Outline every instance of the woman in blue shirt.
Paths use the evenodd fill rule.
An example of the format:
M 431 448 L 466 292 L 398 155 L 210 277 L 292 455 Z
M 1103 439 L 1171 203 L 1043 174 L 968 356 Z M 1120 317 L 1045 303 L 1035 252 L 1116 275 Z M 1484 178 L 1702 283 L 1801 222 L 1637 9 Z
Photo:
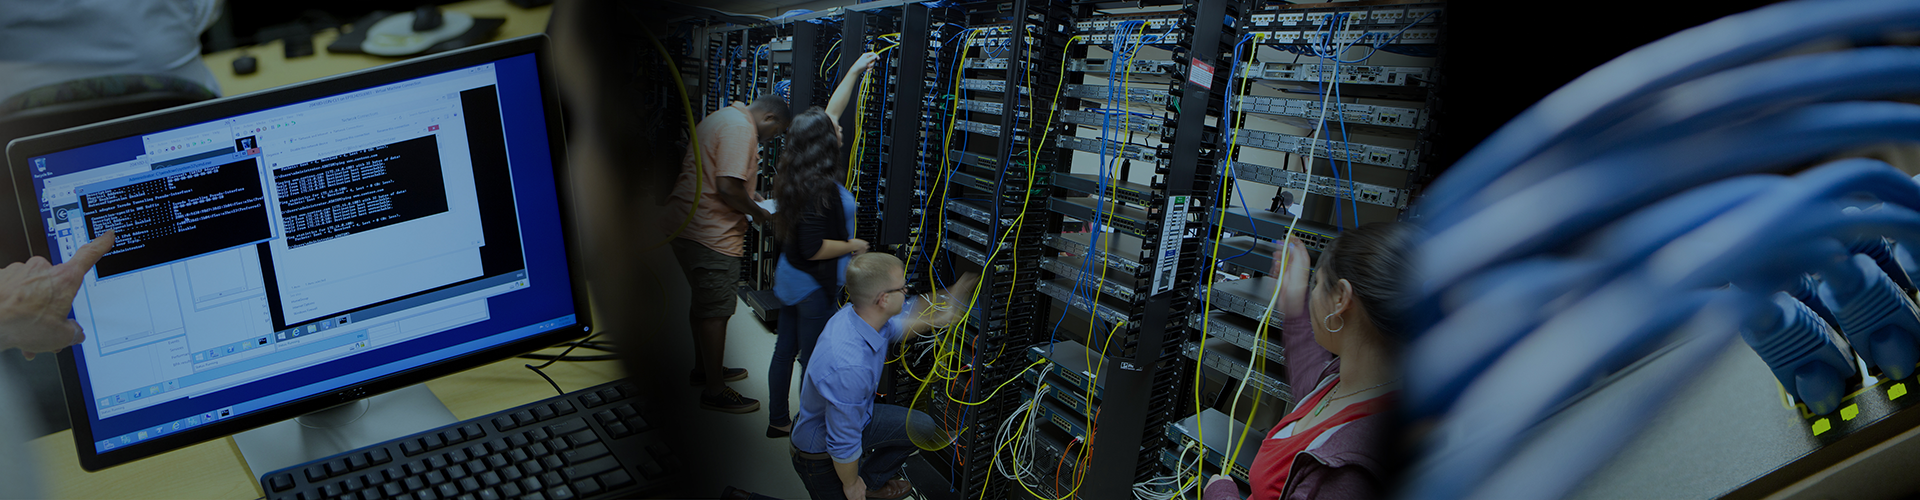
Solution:
M 825 110 L 815 107 L 795 116 L 787 132 L 774 183 L 774 198 L 781 203 L 773 218 L 774 233 L 781 249 L 775 277 L 775 293 L 786 306 L 781 309 L 775 349 L 769 370 L 769 439 L 789 436 L 792 424 L 788 399 L 796 356 L 804 371 L 815 342 L 835 311 L 848 259 L 869 249 L 866 241 L 854 238 L 856 202 L 851 192 L 842 185 L 846 166 L 841 155 L 841 126 L 836 122 L 853 96 L 860 77 L 872 68 L 879 56 L 869 53 L 862 55 L 838 85 Z

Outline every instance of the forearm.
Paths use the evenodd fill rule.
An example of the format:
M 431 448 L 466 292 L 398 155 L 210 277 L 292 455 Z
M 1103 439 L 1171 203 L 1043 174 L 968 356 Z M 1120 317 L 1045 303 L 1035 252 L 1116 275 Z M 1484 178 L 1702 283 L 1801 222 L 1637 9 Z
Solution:
M 858 471 L 859 465 L 857 461 L 844 463 L 836 461 L 834 463 L 835 470 L 843 485 L 849 485 L 853 484 L 859 480 Z
M 822 244 L 819 250 L 808 259 L 811 260 L 825 260 L 838 258 L 847 255 L 852 254 L 858 247 L 850 241 L 838 240 L 822 240 Z
M 864 73 L 864 68 L 856 66 L 844 77 L 834 91 L 825 110 L 830 117 L 836 120 L 843 114 L 857 89 L 859 77 Z
M 716 194 L 722 204 L 741 213 L 746 214 L 757 220 L 768 220 L 771 215 L 757 204 L 753 203 L 744 189 L 737 190 L 722 188 Z M 722 179 L 723 183 L 728 181 Z

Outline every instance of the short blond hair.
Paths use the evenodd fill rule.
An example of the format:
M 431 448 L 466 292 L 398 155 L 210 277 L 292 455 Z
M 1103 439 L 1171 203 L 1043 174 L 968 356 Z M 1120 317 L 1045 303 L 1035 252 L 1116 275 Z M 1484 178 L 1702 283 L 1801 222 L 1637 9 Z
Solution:
M 848 264 L 846 272 L 846 284 L 847 292 L 857 303 L 890 288 L 890 278 L 897 273 L 904 274 L 904 263 L 894 255 L 883 252 L 869 252 L 854 257 Z

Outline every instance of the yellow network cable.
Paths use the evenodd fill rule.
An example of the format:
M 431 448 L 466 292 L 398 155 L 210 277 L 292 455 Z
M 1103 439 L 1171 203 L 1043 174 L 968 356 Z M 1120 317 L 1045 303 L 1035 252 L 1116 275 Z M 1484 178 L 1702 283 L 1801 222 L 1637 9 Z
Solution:
M 645 253 L 671 242 L 689 225 L 697 210 L 697 202 L 700 192 L 704 175 L 704 160 L 699 144 L 697 126 L 683 80 L 671 55 L 647 29 L 642 25 L 643 32 L 650 43 L 660 52 L 670 71 L 677 92 L 681 99 L 690 132 L 691 152 L 695 158 L 696 170 L 694 177 L 695 183 L 692 193 L 693 198 L 689 203 L 689 210 L 687 215 L 676 229 L 661 241 L 641 249 L 639 253 Z
M 1205 341 L 1208 337 L 1212 321 L 1210 317 L 1212 286 L 1218 274 L 1216 270 L 1207 274 L 1206 289 L 1203 294 L 1202 321 L 1202 335 L 1195 353 L 1195 414 L 1199 415 L 1202 411 L 1200 393 L 1202 382 L 1203 359 L 1205 354 Z M 1216 210 L 1216 217 L 1210 261 L 1217 266 L 1220 243 L 1224 232 L 1224 218 L 1229 206 L 1231 191 L 1230 183 L 1222 178 L 1221 185 L 1220 203 Z M 1232 156 L 1239 132 L 1239 127 L 1234 126 L 1231 109 L 1226 109 L 1222 112 L 1227 114 L 1224 125 L 1231 128 L 1229 145 L 1223 154 L 1223 160 L 1220 164 L 1232 169 Z M 1204 442 L 1204 426 L 1196 426 L 1196 437 Z M 1263 40 L 1265 34 L 1259 34 L 1256 39 Z M 1227 91 L 1233 92 L 1231 80 Z M 1228 71 L 1230 75 L 1239 68 L 1233 68 Z M 1246 115 L 1242 111 L 1240 117 L 1243 121 Z M 1234 415 L 1228 415 L 1230 422 L 1234 419 Z M 1204 473 L 1196 471 L 1197 478 Z M 1230 460 L 1222 464 L 1230 464 L 1235 463 Z M 1243 437 L 1245 432 L 1245 425 L 1243 425 Z M 1259 45 L 1256 41 L 1256 52 Z

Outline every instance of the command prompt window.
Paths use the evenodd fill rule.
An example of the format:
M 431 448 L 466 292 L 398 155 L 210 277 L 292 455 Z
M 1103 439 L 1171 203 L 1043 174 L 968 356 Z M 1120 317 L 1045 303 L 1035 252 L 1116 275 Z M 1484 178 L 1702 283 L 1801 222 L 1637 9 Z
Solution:
M 433 134 L 417 138 L 320 159 L 274 170 L 274 177 L 287 247 L 291 249 L 446 212 L 448 206 L 437 139 Z
M 111 230 L 117 231 L 115 247 L 97 265 L 99 277 L 103 278 L 268 239 L 273 236 L 256 158 L 247 159 L 174 173 L 104 189 L 78 193 L 87 222 L 86 228 L 89 240 Z

